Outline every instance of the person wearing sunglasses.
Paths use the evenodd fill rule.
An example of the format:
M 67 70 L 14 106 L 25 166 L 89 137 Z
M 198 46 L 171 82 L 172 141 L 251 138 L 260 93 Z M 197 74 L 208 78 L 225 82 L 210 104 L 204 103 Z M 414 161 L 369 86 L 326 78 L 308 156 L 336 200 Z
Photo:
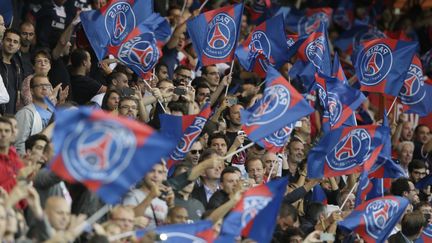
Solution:
M 195 166 L 196 165 L 197 165 L 200 158 L 200 156 L 203 152 L 203 146 L 200 141 L 196 141 L 192 146 L 190 151 L 186 154 L 185 161 L 186 162 L 190 163 Z

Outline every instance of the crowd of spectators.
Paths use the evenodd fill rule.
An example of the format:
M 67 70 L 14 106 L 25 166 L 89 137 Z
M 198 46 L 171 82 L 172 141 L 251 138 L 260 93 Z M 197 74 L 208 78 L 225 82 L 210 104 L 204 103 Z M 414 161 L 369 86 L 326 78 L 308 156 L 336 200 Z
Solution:
M 320 242 L 318 232 L 328 232 L 335 237 L 334 242 L 350 239 L 357 242 L 361 240 L 359 236 L 341 234 L 336 225 L 354 209 L 355 193 L 350 193 L 358 179 L 358 174 L 318 179 L 308 179 L 306 160 L 309 151 L 322 136 L 320 114 L 318 110 L 298 122 L 282 153 L 273 153 L 255 145 L 224 160 L 224 156 L 250 143 L 242 129 L 240 110 L 249 108 L 262 97 L 262 81 L 257 74 L 245 71 L 236 61 L 232 74 L 229 63 L 206 66 L 196 71 L 197 57 L 187 33 L 185 21 L 196 13 L 201 1 L 188 0 L 182 12 L 183 0 L 154 0 L 155 10 L 168 19 L 172 27 L 172 36 L 163 48 L 163 57 L 157 62 L 152 80 L 143 80 L 113 57 L 98 61 L 80 24 L 79 12 L 103 7 L 107 1 L 99 0 L 18 0 L 14 1 L 14 18 L 11 26 L 5 26 L 4 18 L 0 15 L 0 235 L 3 242 L 108 242 L 108 237 L 143 228 L 168 224 L 189 223 L 203 219 L 214 221 L 214 231 L 218 233 L 224 217 L 239 200 L 243 192 L 249 188 L 280 177 L 288 177 L 289 183 L 276 222 L 267 222 L 276 225 L 272 242 Z M 206 102 L 210 102 L 214 111 L 200 136 L 170 177 L 164 163 L 158 163 L 125 195 L 121 204 L 113 206 L 109 213 L 89 231 L 83 232 L 82 223 L 104 205 L 98 197 L 81 184 L 68 184 L 46 167 L 53 157 L 52 131 L 56 121 L 53 113 L 56 107 L 90 106 L 102 109 L 114 115 L 128 117 L 160 130 L 159 114 L 186 115 L 198 114 Z M 391 140 L 393 156 L 406 173 L 405 177 L 394 179 L 386 190 L 390 194 L 404 197 L 410 200 L 410 206 L 390 236 L 388 242 L 412 242 L 419 237 L 427 223 L 432 223 L 431 187 L 418 191 L 413 185 L 432 170 L 432 124 L 416 124 L 408 114 L 391 112 L 392 132 Z M 384 3 L 376 26 L 379 30 L 390 33 L 403 32 L 407 37 L 420 43 L 419 53 L 424 55 L 432 46 L 432 9 L 421 9 L 419 1 L 405 1 L 405 5 L 396 12 L 393 8 L 393 1 L 380 1 Z M 360 107 L 362 118 L 358 124 L 378 123 L 382 119 L 380 109 L 368 100 Z M 304 8 L 329 6 L 335 8 L 338 1 L 281 1 L 273 1 L 287 6 Z M 288 77 L 288 72 L 294 62 L 294 58 L 280 69 L 281 74 L 301 93 L 305 93 L 304 85 L 293 77 Z M 359 19 L 365 18 L 373 1 L 354 1 L 354 16 Z M 250 22 L 250 16 L 246 10 L 242 19 L 239 43 L 243 41 L 254 27 Z M 321 186 L 327 197 L 327 203 L 312 200 L 312 192 L 317 185 Z M 211 0 L 205 6 L 203 11 L 214 9 L 236 1 Z M 346 70 L 351 69 L 348 55 L 335 48 L 332 52 L 338 52 Z M 330 42 L 342 33 L 342 29 L 332 24 L 329 29 Z M 432 78 L 432 62 L 429 58 L 423 69 L 426 78 Z M 112 242 L 136 242 L 134 236 Z M 227 86 L 235 92 L 225 96 Z M 247 238 L 238 241 L 250 242 Z

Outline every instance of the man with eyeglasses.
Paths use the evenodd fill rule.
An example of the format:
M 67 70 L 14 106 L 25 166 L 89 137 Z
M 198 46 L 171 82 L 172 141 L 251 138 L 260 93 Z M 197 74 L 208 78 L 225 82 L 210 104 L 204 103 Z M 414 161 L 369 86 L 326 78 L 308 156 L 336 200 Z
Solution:
M 138 115 L 138 111 L 139 107 L 138 101 L 134 98 L 130 96 L 128 97 L 122 97 L 120 101 L 119 102 L 119 114 L 123 116 L 125 116 L 132 119 L 137 119 Z
M 25 142 L 27 138 L 42 131 L 48 124 L 55 108 L 44 102 L 44 97 L 50 97 L 52 92 L 52 87 L 47 77 L 39 74 L 35 74 L 30 81 L 30 86 L 32 97 L 32 103 L 22 108 L 16 115 L 18 123 L 18 129 L 19 131 L 15 145 L 18 151 L 21 155 L 25 153 Z

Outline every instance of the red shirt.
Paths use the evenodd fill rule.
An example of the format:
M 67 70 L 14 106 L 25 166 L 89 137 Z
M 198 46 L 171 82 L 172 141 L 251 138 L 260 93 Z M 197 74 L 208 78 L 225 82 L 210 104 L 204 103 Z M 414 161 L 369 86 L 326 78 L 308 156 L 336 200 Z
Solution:
M 17 180 L 16 179 L 18 172 L 23 166 L 23 164 L 21 160 L 17 154 L 15 148 L 11 147 L 10 146 L 8 155 L 0 154 L 0 187 L 4 188 L 8 193 L 13 189 L 16 184 Z

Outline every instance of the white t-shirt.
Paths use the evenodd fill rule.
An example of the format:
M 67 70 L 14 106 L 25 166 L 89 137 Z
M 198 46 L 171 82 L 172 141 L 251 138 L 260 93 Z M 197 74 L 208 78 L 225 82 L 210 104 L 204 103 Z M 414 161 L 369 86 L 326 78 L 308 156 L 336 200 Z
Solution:
M 165 201 L 158 198 L 154 198 L 151 203 L 151 206 L 147 207 L 144 215 L 136 215 L 139 216 L 143 216 L 149 219 L 149 226 L 156 226 L 155 216 L 157 220 L 157 225 L 162 225 L 166 218 L 168 211 L 168 207 Z M 129 192 L 128 192 L 126 196 L 123 201 L 123 205 L 136 207 L 138 205 L 143 202 L 147 195 L 148 194 L 139 189 L 135 189 Z

